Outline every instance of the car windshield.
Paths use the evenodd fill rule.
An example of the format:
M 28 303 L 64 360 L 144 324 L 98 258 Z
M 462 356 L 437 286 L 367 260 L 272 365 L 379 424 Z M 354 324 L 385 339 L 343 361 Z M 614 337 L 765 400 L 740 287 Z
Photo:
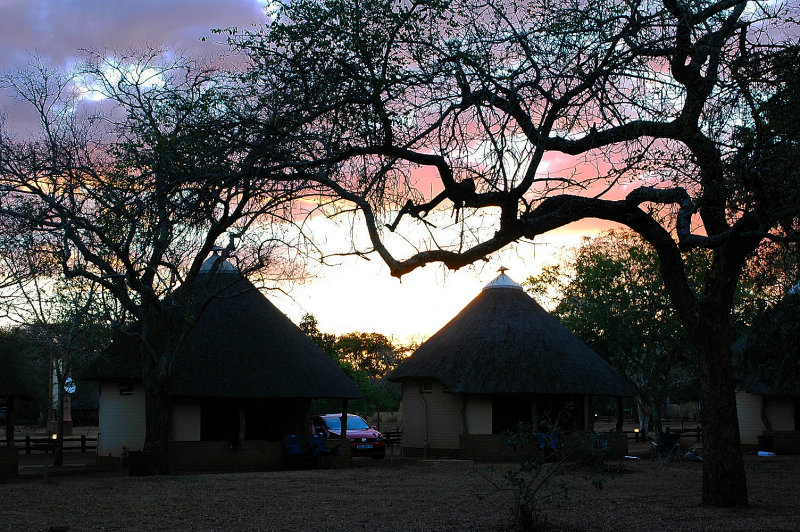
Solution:
M 348 415 L 348 430 L 354 430 L 367 429 L 370 427 L 361 417 Z M 324 418 L 326 424 L 330 430 L 341 430 L 341 424 L 340 417 L 334 417 Z

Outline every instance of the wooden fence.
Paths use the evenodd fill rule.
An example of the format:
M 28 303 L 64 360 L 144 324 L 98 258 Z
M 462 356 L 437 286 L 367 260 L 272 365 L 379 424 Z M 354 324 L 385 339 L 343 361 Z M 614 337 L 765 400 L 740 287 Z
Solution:
M 24 439 L 15 439 L 14 442 L 18 452 L 23 452 L 28 455 L 35 453 L 50 453 L 54 452 L 57 440 L 41 437 L 37 438 L 26 435 Z M 89 438 L 84 435 L 77 437 L 67 437 L 63 438 L 63 451 L 77 451 L 84 453 L 90 450 L 96 450 L 97 446 L 97 438 Z M 5 447 L 8 441 L 4 439 L 0 441 L 0 447 Z

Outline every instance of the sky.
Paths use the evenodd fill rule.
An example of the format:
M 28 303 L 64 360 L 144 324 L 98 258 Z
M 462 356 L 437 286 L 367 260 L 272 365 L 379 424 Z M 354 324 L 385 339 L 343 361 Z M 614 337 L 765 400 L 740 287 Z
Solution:
M 341 259 L 337 265 L 315 269 L 313 278 L 301 284 L 284 287 L 286 294 L 271 291 L 267 296 L 297 324 L 307 312 L 316 316 L 321 331 L 339 334 L 355 331 L 384 333 L 400 342 L 424 339 L 438 330 L 479 293 L 480 289 L 495 277 L 500 266 L 509 268 L 508 275 L 519 282 L 540 270 L 543 265 L 556 261 L 561 250 L 578 244 L 582 236 L 597 234 L 597 223 L 585 221 L 539 237 L 534 244 L 523 244 L 514 249 L 506 250 L 477 266 L 449 272 L 440 266 L 430 265 L 405 275 L 401 281 L 391 277 L 385 264 L 376 256 L 369 260 L 353 258 Z M 82 49 L 123 51 L 144 45 L 164 45 L 191 56 L 215 56 L 223 51 L 218 45 L 200 38 L 210 36 L 210 29 L 236 26 L 243 28 L 263 20 L 263 0 L 0 0 L 0 72 L 24 67 L 34 52 L 49 66 L 67 68 L 76 61 Z M 32 127 L 17 103 L 0 92 L 0 110 L 16 131 L 23 131 Z M 328 238 L 350 238 L 348 230 Z

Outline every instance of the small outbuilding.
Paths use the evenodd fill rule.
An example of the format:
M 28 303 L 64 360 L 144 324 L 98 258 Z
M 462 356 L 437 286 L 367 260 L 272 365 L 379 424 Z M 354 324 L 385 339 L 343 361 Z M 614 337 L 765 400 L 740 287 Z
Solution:
M 569 430 L 591 430 L 593 422 L 592 399 L 597 396 L 624 397 L 633 395 L 633 388 L 610 365 L 550 315 L 501 269 L 501 274 L 491 282 L 455 317 L 421 346 L 389 375 L 389 380 L 402 382 L 404 422 L 403 452 L 409 455 L 448 456 L 467 458 L 497 458 L 509 452 L 502 432 L 516 429 L 521 421 L 538 426 L 543 419 L 558 420 L 560 427 Z
M 197 281 L 201 291 L 193 308 L 198 312 L 197 322 L 186 338 L 176 360 L 169 448 L 169 466 L 171 470 L 252 470 L 278 468 L 283 464 L 283 440 L 286 435 L 309 433 L 312 398 L 349 400 L 363 397 L 355 383 L 308 337 L 269 301 L 258 289 L 226 260 L 214 269 L 218 256 L 206 260 Z M 141 373 L 141 351 L 138 339 L 133 336 L 120 336 L 111 344 L 106 356 L 86 372 L 84 379 L 100 381 L 98 456 L 117 457 L 143 448 L 145 437 L 145 401 Z M 348 449 L 342 448 L 342 456 L 346 460 Z

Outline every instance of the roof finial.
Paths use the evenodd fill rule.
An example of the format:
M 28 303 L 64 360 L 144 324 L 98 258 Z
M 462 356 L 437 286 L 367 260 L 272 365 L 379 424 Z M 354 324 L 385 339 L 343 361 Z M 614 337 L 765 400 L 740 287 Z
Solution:
M 202 264 L 200 269 L 200 273 L 209 273 L 214 270 L 214 265 L 219 261 L 221 261 L 217 270 L 221 273 L 232 272 L 237 272 L 238 270 L 226 260 L 223 260 L 219 253 L 226 249 L 215 245 L 212 249 L 212 255 L 206 258 Z
M 509 269 L 503 266 L 497 270 L 501 273 L 496 278 L 484 287 L 484 290 L 492 288 L 512 288 L 520 290 L 523 288 L 504 273 Z

